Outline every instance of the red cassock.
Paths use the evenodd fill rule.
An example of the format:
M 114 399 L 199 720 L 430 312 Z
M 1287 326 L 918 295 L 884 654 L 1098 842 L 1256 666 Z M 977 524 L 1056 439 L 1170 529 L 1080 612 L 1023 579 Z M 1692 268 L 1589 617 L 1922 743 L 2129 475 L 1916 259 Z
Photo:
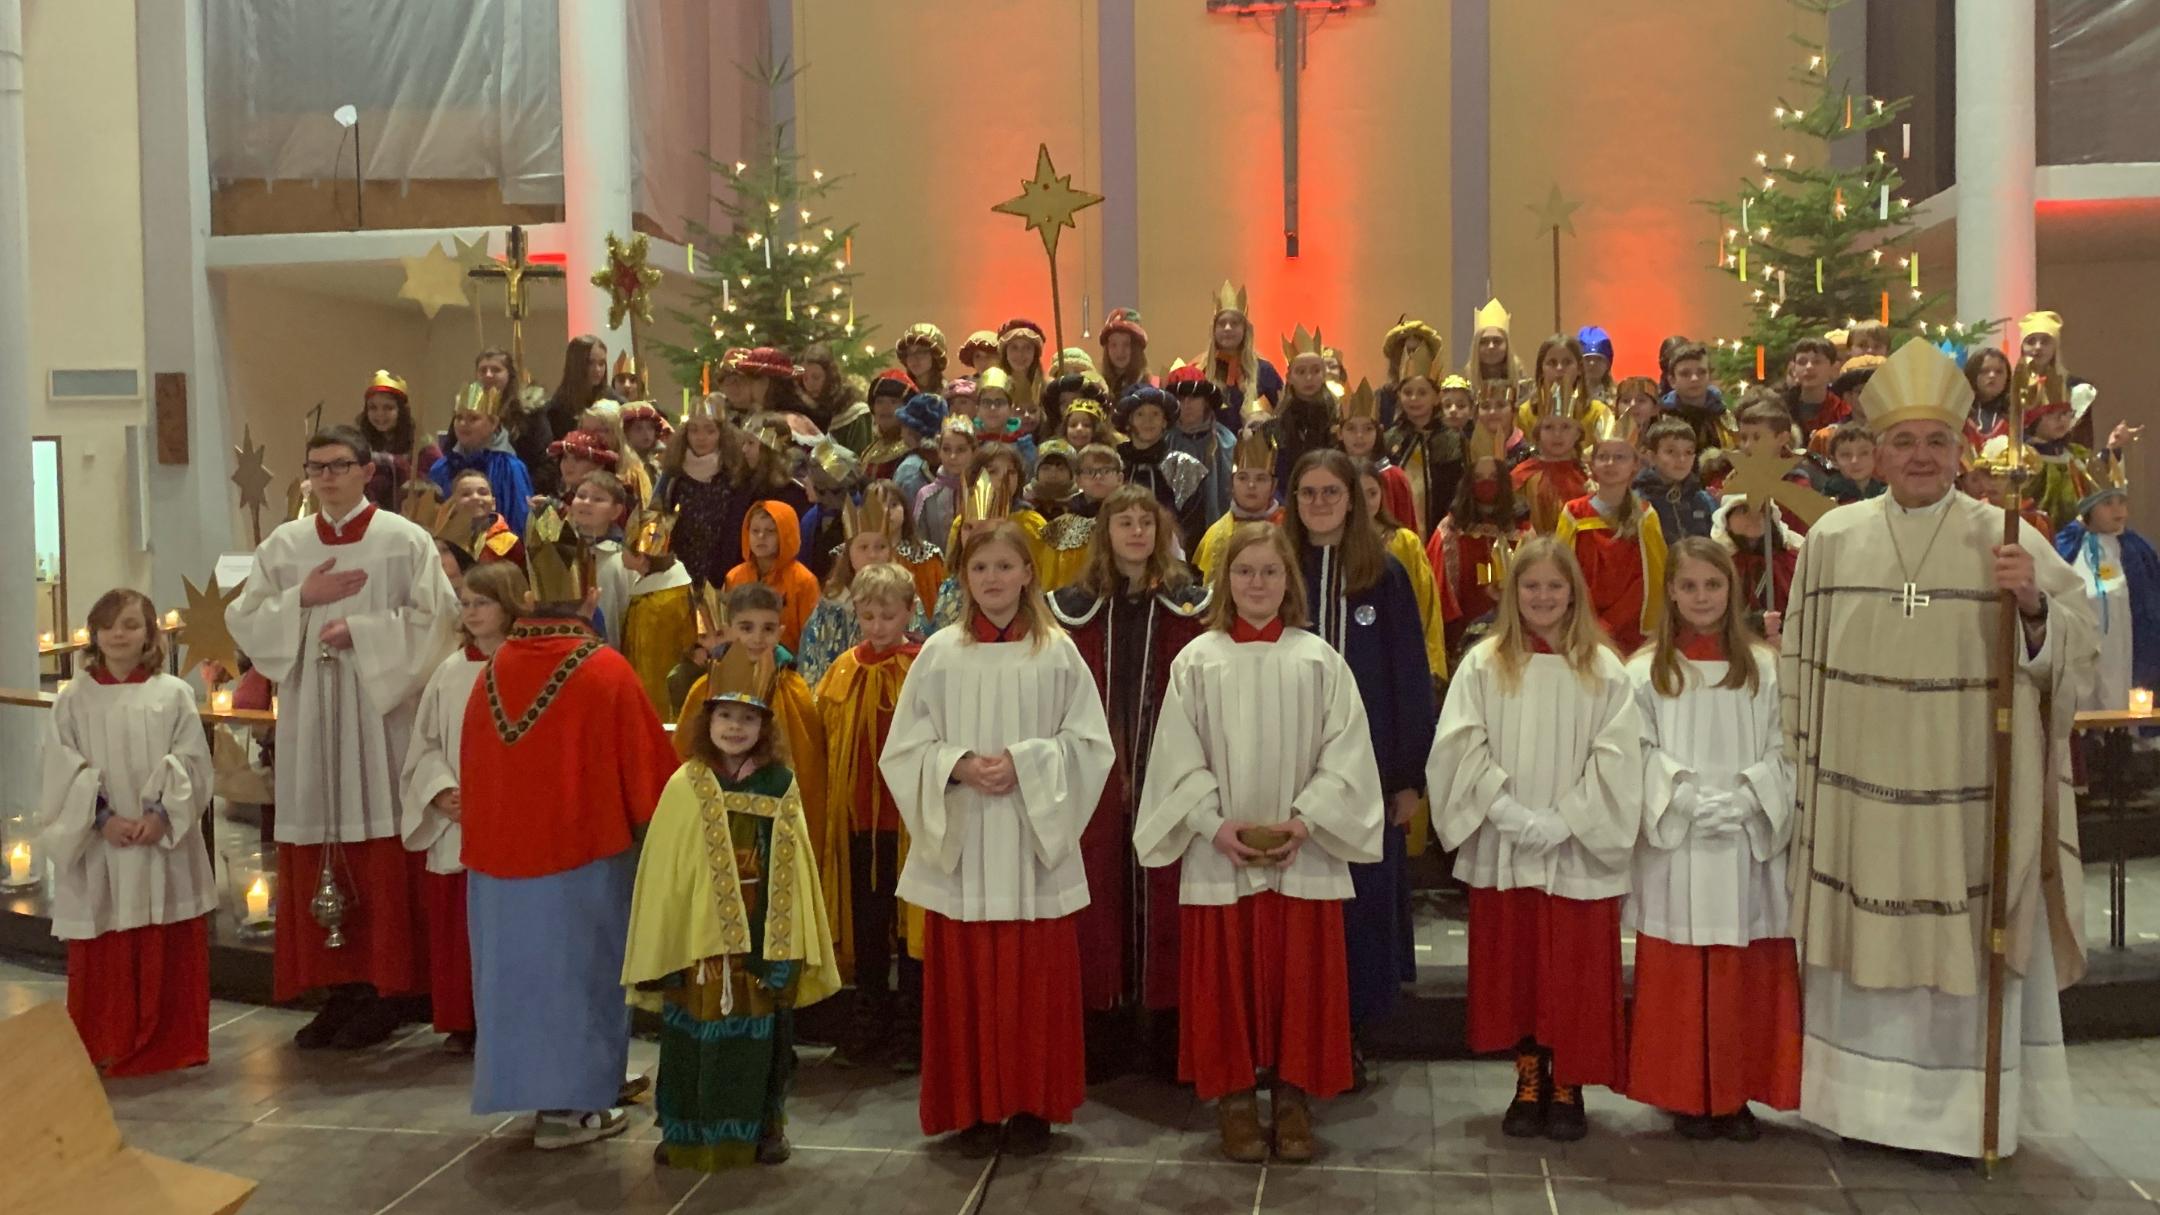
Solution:
M 1741 596 L 1751 610 L 1763 610 L 1763 600 L 1765 559 L 1759 542 L 1749 542 L 1734 537 L 1740 547 L 1732 554 Z M 1797 552 L 1787 546 L 1776 552 L 1770 565 L 1772 600 L 1770 611 L 1785 612 L 1797 561 Z
M 929 911 L 925 914 L 923 1040 L 919 1117 L 925 1135 L 937 1135 L 1028 1113 L 1053 1123 L 1068 1123 L 1085 1096 L 1079 945 L 1075 916 L 1036 920 L 962 922 Z
M 1640 539 L 1633 536 L 1622 538 L 1610 527 L 1575 531 L 1571 543 L 1584 575 L 1597 616 L 1623 655 L 1634 652 L 1645 640 L 1641 627 L 1645 593 L 1645 577 Z M 1586 496 L 1567 502 L 1564 512 L 1582 521 L 1599 516 L 1592 499 Z
M 1795 942 L 1790 938 L 1763 938 L 1744 946 L 1685 946 L 1638 934 L 1635 961 L 1635 992 L 1626 1091 L 1630 1098 L 1680 1114 L 1719 1115 L 1735 1113 L 1750 1101 L 1786 1111 L 1799 1106 L 1801 1063 L 1801 1003 Z
M 1116 758 L 1095 811 L 1081 835 L 1080 847 L 1088 878 L 1090 905 L 1079 913 L 1083 1001 L 1089 1012 L 1114 1009 L 1137 995 L 1148 1009 L 1178 1007 L 1179 865 L 1147 870 L 1138 866 L 1132 847 L 1134 809 L 1145 773 L 1146 753 L 1174 657 L 1206 628 L 1200 608 L 1206 600 L 1196 590 L 1180 597 L 1160 594 L 1117 602 L 1100 600 L 1080 587 L 1069 587 L 1052 597 L 1054 610 L 1091 671 L 1109 719 Z M 1115 668 L 1119 684 L 1113 696 L 1108 674 Z
M 208 919 L 207 915 L 175 923 L 150 925 L 68 942 L 67 1008 L 90 1057 L 106 1077 L 140 1076 L 207 1063 L 209 1026 Z
M 430 953 L 421 896 L 425 872 L 425 854 L 408 851 L 395 836 L 338 845 L 332 867 L 348 901 L 341 930 L 344 944 L 334 950 L 327 946 L 327 935 L 310 908 L 322 881 L 324 845 L 281 844 L 277 845 L 276 930 L 273 945 L 273 996 L 282 1003 L 324 986 L 370 983 L 381 996 L 415 995 L 427 991 Z
M 1347 964 L 1341 901 L 1292 898 L 1268 890 L 1225 905 L 1184 905 L 1184 1001 L 1179 1024 L 1179 1079 L 1192 1084 L 1203 1102 L 1254 1087 L 1256 1070 L 1269 1068 L 1277 1079 L 1323 1099 L 1345 1092 L 1353 1082 Z
M 429 966 L 432 1028 L 441 1033 L 470 1032 L 475 1029 L 470 948 L 467 918 L 466 876 L 463 872 L 446 874 L 428 872 L 422 879 L 422 900 L 431 935 Z
M 1626 1056 L 1620 936 L 1621 898 L 1575 901 L 1525 887 L 1504 891 L 1474 886 L 1468 893 L 1469 988 L 1468 1045 L 1476 1053 L 1511 1050 L 1526 1036 L 1553 1051 L 1555 1082 L 1567 1085 L 1599 1085 L 1622 1091 Z

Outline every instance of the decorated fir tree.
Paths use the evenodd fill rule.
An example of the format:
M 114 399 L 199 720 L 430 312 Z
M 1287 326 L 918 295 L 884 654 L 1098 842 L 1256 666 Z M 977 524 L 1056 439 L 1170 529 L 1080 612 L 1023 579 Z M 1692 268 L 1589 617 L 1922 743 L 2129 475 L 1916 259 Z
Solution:
M 1922 320 L 1941 300 L 1923 290 L 1917 256 L 1905 245 L 1913 221 L 1897 164 L 1909 146 L 1901 136 L 1894 150 L 1878 145 L 1858 168 L 1830 167 L 1830 144 L 1889 128 L 1909 105 L 1909 98 L 1885 100 L 1851 92 L 1835 74 L 1836 64 L 1824 45 L 1795 34 L 1801 57 L 1790 78 L 1806 91 L 1798 103 L 1782 98 L 1773 112 L 1778 138 L 1772 148 L 1759 153 L 1735 200 L 1705 202 L 1724 224 L 1718 243 L 1718 272 L 1734 277 L 1747 295 L 1753 319 L 1743 336 L 1713 343 L 1713 374 L 1725 384 L 1778 377 L 1793 342 L 1870 319 L 1886 323 L 1896 343 L 1940 330 L 1943 336 L 1978 337 L 1993 324 L 1947 323 L 1931 327 Z M 1805 14 L 1825 15 L 1845 0 L 1788 0 Z
M 713 198 L 728 220 L 725 232 L 688 222 L 696 279 L 692 307 L 670 310 L 692 339 L 688 344 L 657 344 L 684 384 L 698 384 L 705 369 L 716 371 L 727 349 L 772 346 L 795 356 L 816 342 L 828 345 L 846 373 L 868 374 L 881 364 L 876 347 L 867 340 L 875 329 L 857 316 L 854 303 L 854 223 L 840 224 L 825 213 L 827 197 L 841 179 L 814 168 L 806 173 L 786 137 L 785 124 L 777 124 L 758 162 L 723 163 L 706 158 L 714 174 L 727 180 L 732 189 Z

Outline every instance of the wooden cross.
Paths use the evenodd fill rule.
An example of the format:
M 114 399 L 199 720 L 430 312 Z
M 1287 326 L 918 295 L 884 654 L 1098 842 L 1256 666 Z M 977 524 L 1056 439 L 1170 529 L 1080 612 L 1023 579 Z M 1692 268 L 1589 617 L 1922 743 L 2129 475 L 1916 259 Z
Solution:
M 469 277 L 485 279 L 502 279 L 506 288 L 506 312 L 512 327 L 512 356 L 522 375 L 526 367 L 522 345 L 522 321 L 527 313 L 526 278 L 564 280 L 565 273 L 562 267 L 528 261 L 527 238 L 522 226 L 512 225 L 507 232 L 505 260 L 501 263 L 478 266 L 468 271 Z
M 1930 606 L 1931 596 L 1919 593 L 1917 584 L 1911 581 L 1905 581 L 1896 596 L 1902 608 L 1902 615 L 1909 620 L 1914 617 L 1916 608 Z
M 1376 0 L 1206 0 L 1208 13 L 1273 18 L 1277 67 L 1281 88 L 1284 256 L 1299 257 L 1299 75 L 1303 68 L 1307 36 L 1305 21 L 1307 11 L 1318 11 L 1323 17 L 1373 5 Z

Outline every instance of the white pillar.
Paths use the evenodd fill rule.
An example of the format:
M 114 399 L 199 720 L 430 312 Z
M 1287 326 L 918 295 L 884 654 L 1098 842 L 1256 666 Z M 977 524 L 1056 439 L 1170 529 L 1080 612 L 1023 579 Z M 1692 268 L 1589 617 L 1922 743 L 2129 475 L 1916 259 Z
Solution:
M 558 11 L 565 210 L 568 332 L 573 336 L 593 332 L 605 338 L 612 356 L 628 348 L 628 331 L 607 328 L 608 293 L 591 283 L 591 276 L 606 264 L 605 237 L 611 232 L 626 240 L 632 235 L 632 191 L 628 16 L 626 0 L 559 0 Z
M 36 608 L 32 530 L 29 524 L 33 508 L 30 410 L 33 369 L 29 358 L 28 283 L 29 269 L 24 111 L 24 42 L 20 0 L 0 0 L 0 518 L 12 521 L 0 531 L 0 643 L 0 686 L 37 687 Z M 31 710 L 0 710 L 0 771 L 32 773 L 37 721 Z M 28 809 L 37 794 L 30 780 L 6 780 L 0 802 L 8 810 Z
M 1957 0 L 1955 8 L 1957 218 L 1957 316 L 1968 319 L 2008 319 L 2010 326 L 2035 307 L 2036 271 L 2034 200 L 2036 159 L 2035 0 Z

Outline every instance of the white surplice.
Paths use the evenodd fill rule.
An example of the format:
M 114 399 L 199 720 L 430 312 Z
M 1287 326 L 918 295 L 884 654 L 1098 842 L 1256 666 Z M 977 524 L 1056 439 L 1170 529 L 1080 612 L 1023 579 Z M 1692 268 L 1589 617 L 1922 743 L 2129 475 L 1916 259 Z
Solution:
M 284 844 L 313 845 L 329 840 L 333 814 L 340 843 L 402 836 L 397 785 L 419 691 L 450 645 L 459 607 L 430 533 L 394 513 L 366 507 L 339 525 L 342 536 L 361 526 L 365 533 L 347 543 L 328 544 L 317 532 L 332 525 L 311 517 L 282 524 L 259 546 L 243 592 L 228 612 L 227 624 L 237 645 L 278 688 L 276 840 Z M 301 581 L 325 561 L 334 561 L 333 571 L 364 570 L 370 577 L 358 593 L 334 603 L 304 609 L 299 602 Z M 320 633 L 339 619 L 350 627 L 352 647 L 320 662 Z M 333 724 L 339 736 L 333 749 L 328 743 Z
M 879 765 L 912 841 L 895 893 L 909 903 L 961 922 L 1055 919 L 1087 907 L 1090 896 L 1077 842 L 1096 806 L 1114 758 L 1105 715 L 1090 672 L 1069 637 L 1057 631 L 1039 648 L 1029 640 L 977 643 L 964 625 L 936 632 L 923 646 L 903 685 Z M 991 797 L 950 779 L 957 763 L 969 753 L 990 757 L 1009 750 L 1019 783 L 1013 794 Z
M 1642 836 L 1635 850 L 1632 891 L 1624 909 L 1623 926 L 1674 944 L 1690 946 L 1744 946 L 1754 940 L 1790 936 L 1786 859 L 1793 824 L 1791 770 L 1784 752 L 1775 657 L 1766 648 L 1743 657 L 1757 668 L 1757 689 L 1719 687 L 1729 668 L 1727 662 L 1680 659 L 1686 689 L 1677 698 L 1660 695 L 1651 684 L 1651 651 L 1640 652 L 1627 665 L 1643 730 L 1645 780 Z M 1716 838 L 1690 836 L 1691 816 L 1673 809 L 1674 798 L 1690 787 L 1696 792 L 1738 793 L 1753 805 L 1740 833 Z
M 1215 629 L 1188 644 L 1172 662 L 1135 826 L 1135 848 L 1143 865 L 1156 868 L 1181 860 L 1180 903 L 1221 906 L 1269 889 L 1297 899 L 1336 900 L 1355 897 L 1348 864 L 1382 859 L 1383 799 L 1368 725 L 1355 678 L 1342 657 L 1318 635 L 1288 628 L 1278 640 L 1241 642 Z M 1305 821 L 1311 837 L 1287 866 L 1235 866 L 1211 844 L 1225 818 L 1268 826 L 1284 823 L 1294 815 Z
M 1568 899 L 1595 900 L 1626 895 L 1642 811 L 1643 779 L 1639 718 L 1626 672 L 1617 656 L 1600 647 L 1587 682 L 1555 654 L 1527 655 L 1516 689 L 1503 688 L 1494 657 L 1497 641 L 1487 640 L 1466 653 L 1449 687 L 1426 771 L 1433 821 L 1443 847 L 1458 849 L 1454 875 L 1474 887 L 1502 890 L 1530 888 Z M 1557 810 L 1570 834 L 1556 847 L 1526 857 L 1518 855 L 1514 838 L 1489 818 L 1503 796 L 1534 810 Z
M 488 660 L 474 659 L 462 649 L 445 658 L 431 676 L 420 696 L 401 775 L 401 791 L 406 812 L 403 839 L 408 851 L 425 852 L 427 871 L 438 874 L 461 873 L 462 827 L 430 804 L 439 793 L 459 788 L 461 734 L 469 700 Z
M 218 899 L 211 866 L 198 826 L 212 799 L 212 760 L 192 688 L 176 677 L 159 673 L 140 683 L 101 684 L 91 677 L 77 678 L 59 693 L 44 730 L 43 775 L 38 825 L 40 844 L 54 867 L 51 914 L 55 937 L 82 941 L 111 932 L 187 921 L 213 911 Z M 157 804 L 170 821 L 170 829 L 157 844 L 117 846 L 106 841 L 93 825 L 101 791 L 115 817 L 138 820 Z

